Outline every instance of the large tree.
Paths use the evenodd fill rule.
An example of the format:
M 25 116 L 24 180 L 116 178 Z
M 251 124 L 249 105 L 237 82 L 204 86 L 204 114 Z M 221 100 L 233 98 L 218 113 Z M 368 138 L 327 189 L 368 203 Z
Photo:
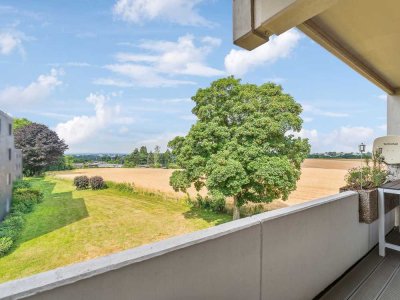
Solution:
M 14 118 L 13 121 L 13 128 L 14 132 L 19 129 L 28 125 L 32 124 L 32 121 L 29 120 L 25 118 Z
M 23 168 L 24 174 L 29 176 L 41 174 L 43 172 L 52 165 L 57 164 L 62 157 L 64 153 L 69 147 L 60 139 L 56 133 L 43 124 L 32 123 L 21 127 L 15 131 L 15 142 L 16 148 L 22 149 L 23 157 Z
M 239 208 L 248 201 L 255 202 L 269 202 L 275 199 L 287 199 L 291 191 L 295 190 L 297 181 L 300 177 L 301 164 L 308 154 L 310 149 L 308 140 L 294 137 L 293 132 L 298 132 L 302 129 L 301 107 L 290 95 L 283 92 L 282 87 L 270 82 L 259 86 L 251 84 L 241 84 L 240 80 L 230 77 L 214 81 L 210 87 L 198 90 L 197 94 L 191 99 L 196 103 L 192 111 L 197 116 L 197 121 L 192 127 L 186 137 L 177 137 L 168 144 L 182 169 L 174 172 L 170 179 L 170 184 L 175 190 L 184 192 L 193 182 L 198 191 L 205 186 L 212 197 L 232 197 L 234 201 L 233 218 L 240 219 Z

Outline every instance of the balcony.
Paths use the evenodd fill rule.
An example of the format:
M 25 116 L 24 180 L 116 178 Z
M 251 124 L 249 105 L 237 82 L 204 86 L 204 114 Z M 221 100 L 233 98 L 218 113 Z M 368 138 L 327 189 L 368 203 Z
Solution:
M 349 191 L 340 194 L 269 212 L 155 243 L 32 276 L 0 285 L 0 298 L 7 299 L 27 298 L 32 299 L 231 299 L 309 299 L 320 295 L 374 248 L 378 241 L 377 222 L 368 225 L 360 223 L 358 219 L 358 194 Z M 394 215 L 392 210 L 387 216 L 387 232 L 391 231 L 394 225 Z M 371 267 L 370 257 L 382 260 L 372 252 L 359 264 Z M 355 267 L 342 279 L 351 281 L 355 276 L 351 275 L 361 267 Z M 376 286 L 376 280 L 368 281 L 360 275 L 358 280 L 364 282 L 365 288 L 369 283 Z M 340 282 L 327 293 L 335 293 L 339 286 L 355 285 Z M 368 270 L 364 267 L 357 273 L 363 273 L 368 277 Z M 385 261 L 390 260 L 393 255 L 388 255 Z M 376 273 L 382 270 L 376 267 Z

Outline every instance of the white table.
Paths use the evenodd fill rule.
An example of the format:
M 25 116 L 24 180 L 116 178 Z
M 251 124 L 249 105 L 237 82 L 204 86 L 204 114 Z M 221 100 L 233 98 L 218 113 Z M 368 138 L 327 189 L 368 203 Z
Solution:
M 400 180 L 395 180 L 397 181 L 390 182 L 378 188 L 378 205 L 379 229 L 378 233 L 379 237 L 379 256 L 385 256 L 385 252 L 386 248 L 392 249 L 400 252 L 400 246 L 395 244 L 387 243 L 385 237 L 385 202 L 384 204 L 385 199 L 384 194 L 395 194 L 400 195 Z M 395 211 L 395 226 L 399 226 L 400 208 L 399 206 L 396 206 Z

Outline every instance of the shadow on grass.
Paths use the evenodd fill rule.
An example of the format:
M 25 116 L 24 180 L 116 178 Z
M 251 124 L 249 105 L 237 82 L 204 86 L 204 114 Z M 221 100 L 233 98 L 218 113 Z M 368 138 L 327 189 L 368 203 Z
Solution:
M 44 201 L 36 206 L 35 210 L 26 216 L 26 221 L 24 229 L 20 237 L 17 242 L 17 245 L 46 234 L 83 219 L 89 216 L 84 200 L 81 198 L 73 198 L 72 192 L 67 192 L 55 193 L 54 188 L 56 184 L 50 181 L 47 181 L 42 178 L 29 179 L 34 188 L 38 189 L 44 193 Z
M 217 213 L 210 210 L 207 210 L 193 206 L 191 206 L 191 209 L 183 214 L 186 219 L 198 219 L 200 218 L 204 220 L 209 223 L 214 223 L 212 224 L 219 225 L 228 222 L 232 220 L 232 217 L 227 214 L 221 213 Z

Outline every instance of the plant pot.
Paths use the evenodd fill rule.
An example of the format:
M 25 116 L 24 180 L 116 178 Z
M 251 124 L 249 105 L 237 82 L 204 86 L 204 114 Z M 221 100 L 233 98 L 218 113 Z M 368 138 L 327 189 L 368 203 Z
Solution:
M 368 190 L 356 190 L 359 195 L 359 222 L 369 224 L 373 222 L 378 219 L 378 193 L 377 189 L 370 189 Z M 385 194 L 385 213 L 388 213 L 398 205 L 399 205 L 399 195 L 391 194 Z M 345 187 L 340 189 L 340 192 L 348 191 L 349 189 Z

